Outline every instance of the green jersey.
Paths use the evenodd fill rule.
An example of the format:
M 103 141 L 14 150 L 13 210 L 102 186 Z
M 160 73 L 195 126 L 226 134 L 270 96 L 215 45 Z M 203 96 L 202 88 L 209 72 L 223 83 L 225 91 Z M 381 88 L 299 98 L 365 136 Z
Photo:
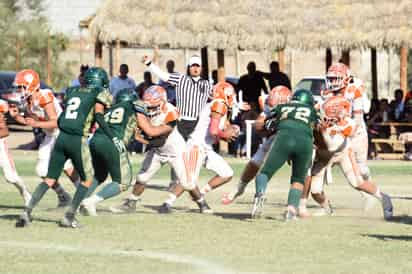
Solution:
M 317 122 L 319 118 L 317 112 L 314 107 L 305 104 L 292 102 L 291 103 L 283 104 L 276 106 L 271 112 L 271 116 L 277 120 L 277 131 L 286 130 L 298 130 L 309 134 L 312 138 L 313 134 L 313 127 Z
M 88 136 L 91 127 L 94 121 L 95 107 L 95 103 L 100 103 L 109 108 L 112 101 L 112 97 L 108 90 L 102 88 L 88 87 L 71 87 L 66 90 L 66 95 L 64 101 L 64 110 L 59 117 L 58 122 L 59 129 L 68 134 L 83 136 Z
M 133 102 L 127 101 L 129 102 L 121 102 L 112 106 L 105 114 L 105 119 L 109 126 L 115 136 L 121 140 L 127 145 L 134 134 L 137 124 L 136 113 L 141 112 L 140 107 L 142 103 L 141 101 L 137 101 Z M 105 134 L 100 127 L 96 132 L 96 134 Z

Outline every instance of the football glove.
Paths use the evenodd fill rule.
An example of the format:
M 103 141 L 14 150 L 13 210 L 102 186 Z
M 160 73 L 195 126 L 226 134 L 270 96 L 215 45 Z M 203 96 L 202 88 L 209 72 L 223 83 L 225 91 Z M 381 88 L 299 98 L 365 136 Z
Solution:
M 273 118 L 266 119 L 264 125 L 265 130 L 269 132 L 270 133 L 272 133 L 276 131 L 277 125 L 277 119 L 276 121 L 275 117 L 271 117 Z
M 126 147 L 123 141 L 116 137 L 115 136 L 112 140 L 112 141 L 116 147 L 119 152 L 120 153 L 124 153 L 126 151 Z

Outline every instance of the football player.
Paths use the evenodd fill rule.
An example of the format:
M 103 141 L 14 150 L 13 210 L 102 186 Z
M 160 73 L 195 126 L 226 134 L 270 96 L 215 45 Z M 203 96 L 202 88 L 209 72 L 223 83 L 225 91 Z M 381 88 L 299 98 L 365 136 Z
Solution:
M 176 175 L 182 174 L 185 170 L 183 161 L 177 161 L 176 156 L 182 148 L 179 145 L 180 141 L 180 137 L 175 128 L 176 123 L 179 116 L 177 109 L 172 104 L 168 103 L 166 90 L 160 86 L 154 85 L 145 90 L 143 94 L 143 100 L 148 109 L 147 114 L 151 123 L 156 126 L 161 126 L 169 128 L 171 134 L 166 134 L 153 138 L 151 137 L 147 138 L 148 145 L 146 154 L 131 194 L 118 206 L 111 207 L 111 211 L 115 213 L 123 213 L 136 211 L 136 205 L 145 189 L 145 186 L 164 164 L 169 164 Z M 174 181 L 178 183 L 178 178 Z
M 272 134 L 266 139 L 256 152 L 251 160 L 247 164 L 241 175 L 240 181 L 236 187 L 229 193 L 224 194 L 222 200 L 223 204 L 228 204 L 232 203 L 235 199 L 243 194 L 247 185 L 256 175 L 263 162 L 266 155 L 270 148 L 275 136 L 276 135 Z M 264 121 L 266 117 L 270 114 L 270 110 L 280 104 L 284 104 L 289 102 L 292 96 L 292 92 L 288 88 L 284 86 L 277 86 L 270 91 L 268 95 L 262 95 L 259 97 L 259 101 L 262 111 L 256 121 L 255 127 L 257 131 L 263 132 L 265 135 L 264 128 Z
M 36 167 L 36 173 L 43 180 L 47 174 L 48 166 L 51 153 L 56 141 L 57 136 L 59 132 L 57 124 L 57 120 L 62 110 L 61 106 L 50 89 L 40 89 L 40 79 L 38 73 L 32 70 L 27 69 L 18 72 L 15 77 L 14 84 L 17 88 L 17 92 L 12 95 L 14 95 L 9 104 L 9 110 L 10 116 L 14 118 L 18 123 L 35 128 L 40 128 L 45 132 L 45 137 L 39 147 L 38 152 L 38 159 Z M 55 183 L 52 188 L 56 193 L 59 200 L 58 207 L 64 207 L 70 204 L 71 198 L 59 183 Z M 73 183 L 77 183 L 78 178 L 71 165 L 67 162 L 65 172 Z M 24 117 L 19 113 L 22 109 L 24 112 Z
M 0 99 L 0 166 L 3 170 L 4 176 L 7 182 L 13 184 L 18 190 L 20 194 L 23 198 L 25 206 L 27 206 L 30 199 L 31 199 L 31 195 L 26 186 L 24 182 L 18 174 L 16 170 L 14 162 L 12 157 L 8 150 L 7 141 L 7 137 L 9 136 L 9 132 L 6 120 L 5 115 L 9 110 L 9 106 L 7 102 Z
M 329 200 L 326 197 L 323 187 L 325 174 L 327 167 L 338 164 L 347 180 L 356 190 L 370 194 L 379 200 L 382 205 L 385 220 L 392 218 L 393 212 L 393 208 L 390 197 L 386 194 L 380 191 L 378 187 L 370 181 L 365 179 L 361 174 L 352 149 L 353 143 L 349 139 L 355 132 L 356 128 L 356 124 L 350 117 L 351 106 L 349 101 L 341 96 L 332 96 L 327 99 L 322 106 L 321 117 L 321 122 L 319 127 L 320 135 L 317 139 L 324 139 L 317 142 L 317 147 L 315 160 L 311 171 L 312 175 L 311 188 L 310 188 L 312 196 L 321 206 L 321 210 L 314 215 L 321 216 L 333 213 Z
M 125 147 L 135 132 L 137 128 L 141 129 L 148 136 L 153 137 L 166 135 L 172 131 L 173 127 L 168 123 L 157 126 L 152 126 L 149 119 L 147 119 L 147 107 L 142 101 L 138 100 L 134 91 L 130 89 L 122 89 L 116 94 L 115 103 L 105 114 L 107 122 L 110 128 L 119 140 L 123 140 L 116 145 L 110 139 L 101 129 L 98 129 L 90 140 L 90 147 L 95 173 L 95 179 L 100 183 L 104 182 L 109 173 L 113 182 L 108 184 L 98 193 L 86 199 L 82 203 L 87 215 L 96 216 L 96 207 L 97 203 L 115 196 L 128 189 L 131 183 L 132 177 L 132 168 L 128 158 L 128 153 Z M 165 119 L 176 121 L 177 113 L 169 113 L 170 116 Z M 150 89 L 158 86 L 152 86 Z
M 66 160 L 70 159 L 79 175 L 81 182 L 77 188 L 70 207 L 59 224 L 63 227 L 75 228 L 79 225 L 75 218 L 75 214 L 81 202 L 87 193 L 90 186 L 93 182 L 93 173 L 92 162 L 88 145 L 88 137 L 93 121 L 96 121 L 99 126 L 111 139 L 114 144 L 118 146 L 122 143 L 120 139 L 114 135 L 104 119 L 104 110 L 110 106 L 112 98 L 108 90 L 109 80 L 106 72 L 102 68 L 93 67 L 86 71 L 85 76 L 86 87 L 71 87 L 67 89 L 64 101 L 65 107 L 58 120 L 59 133 L 50 158 L 47 175 L 44 181 L 37 186 L 36 190 L 32 193 L 32 198 L 22 214 L 16 224 L 17 227 L 27 226 L 32 221 L 31 214 L 32 210 L 42 198 L 49 188 L 55 184 L 59 177 L 65 164 Z
M 306 90 L 297 90 L 289 103 L 279 105 L 271 111 L 270 115 L 265 121 L 265 128 L 269 131 L 277 131 L 276 136 L 270 151 L 266 158 L 264 163 L 255 180 L 256 184 L 256 191 L 253 208 L 252 207 L 251 218 L 257 218 L 261 216 L 263 212 L 263 206 L 265 199 L 264 195 L 266 190 L 267 185 L 273 174 L 279 170 L 286 161 L 290 160 L 292 168 L 291 185 L 288 196 L 287 208 L 285 214 L 285 220 L 289 220 L 296 219 L 299 203 L 303 189 L 305 177 L 311 162 L 313 141 L 313 135 L 312 131 L 314 126 L 318 121 L 318 117 L 317 112 L 314 108 L 314 101 L 311 92 Z
M 198 123 L 188 142 L 193 147 L 182 155 L 185 163 L 186 173 L 186 179 L 192 184 L 196 184 L 198 180 L 200 170 L 202 165 L 207 169 L 213 171 L 216 175 L 209 180 L 207 184 L 199 189 L 203 197 L 208 192 L 230 181 L 233 175 L 233 170 L 223 158 L 213 150 L 213 144 L 221 139 L 229 142 L 237 138 L 239 133 L 239 128 L 231 125 L 228 121 L 229 112 L 236 103 L 236 97 L 233 87 L 229 84 L 225 82 L 220 82 L 213 88 L 213 100 L 208 103 L 200 115 Z M 179 197 L 183 191 L 183 186 L 179 184 L 175 188 L 172 195 Z M 208 213 L 213 213 L 207 204 L 202 208 L 201 206 L 201 212 Z M 161 206 L 170 208 L 175 199 L 170 199 Z

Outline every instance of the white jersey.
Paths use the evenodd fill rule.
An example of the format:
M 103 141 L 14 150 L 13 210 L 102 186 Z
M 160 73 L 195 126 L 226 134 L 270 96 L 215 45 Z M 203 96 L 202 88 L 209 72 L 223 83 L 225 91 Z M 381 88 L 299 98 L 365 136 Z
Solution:
M 27 105 L 27 111 L 32 115 L 38 120 L 43 121 L 47 121 L 49 118 L 44 108 L 48 103 L 53 103 L 57 116 L 58 117 L 62 112 L 62 108 L 53 93 L 50 89 L 40 89 L 36 95 L 32 95 L 28 100 Z M 53 129 L 43 129 L 43 130 L 47 136 L 57 136 L 58 132 L 58 128 Z

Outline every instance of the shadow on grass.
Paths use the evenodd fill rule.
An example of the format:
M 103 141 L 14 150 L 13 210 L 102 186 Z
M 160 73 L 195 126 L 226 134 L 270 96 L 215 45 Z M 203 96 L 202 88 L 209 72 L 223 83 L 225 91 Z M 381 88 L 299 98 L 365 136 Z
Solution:
M 392 199 L 407 200 L 412 200 L 412 197 L 402 196 L 391 196 Z
M 20 215 L 18 214 L 3 214 L 5 215 L 0 215 L 0 220 L 4 220 L 13 221 L 13 220 L 17 221 Z M 53 223 L 57 224 L 60 222 L 55 220 L 50 219 L 40 218 L 33 218 L 33 222 L 38 222 Z
M 412 216 L 405 215 L 401 215 L 399 216 L 394 216 L 388 221 L 391 222 L 396 223 L 407 224 L 412 225 Z
M 215 212 L 214 215 L 218 216 L 224 219 L 231 219 L 242 220 L 246 220 L 251 218 L 251 214 L 249 213 L 239 213 L 221 212 Z
M 378 239 L 384 241 L 392 240 L 405 241 L 412 241 L 412 236 L 402 235 L 394 235 L 376 234 L 361 234 L 361 236 L 373 238 Z
M 0 209 L 24 209 L 24 206 L 20 206 L 8 205 L 0 205 Z
M 152 184 L 150 185 L 146 185 L 145 188 L 150 189 L 161 191 L 167 191 L 169 190 L 169 186 L 162 185 Z

